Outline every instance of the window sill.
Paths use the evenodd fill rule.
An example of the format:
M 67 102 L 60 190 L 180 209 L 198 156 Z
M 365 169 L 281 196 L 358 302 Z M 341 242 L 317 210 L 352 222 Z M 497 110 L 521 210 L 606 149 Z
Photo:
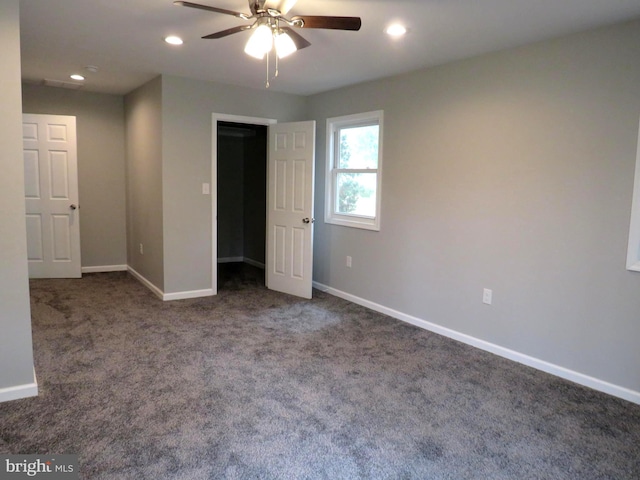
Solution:
M 380 227 L 379 223 L 374 219 L 364 219 L 366 218 L 359 219 L 358 217 L 346 219 L 342 218 L 331 217 L 327 216 L 325 219 L 325 223 L 330 224 L 341 226 L 361 229 L 373 231 L 380 231 Z

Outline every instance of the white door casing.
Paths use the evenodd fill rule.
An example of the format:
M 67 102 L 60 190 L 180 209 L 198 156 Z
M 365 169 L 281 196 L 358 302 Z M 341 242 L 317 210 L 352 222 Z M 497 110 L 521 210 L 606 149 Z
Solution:
M 212 113 L 212 151 L 210 196 L 211 194 L 212 222 L 212 251 L 211 255 L 212 259 L 211 277 L 212 281 L 212 290 L 214 295 L 218 293 L 217 284 L 217 270 L 218 266 L 217 259 L 218 228 L 217 215 L 217 177 L 218 149 L 218 122 L 223 122 L 240 123 L 252 125 L 260 125 L 269 126 L 277 123 L 277 120 L 273 119 L 258 117 L 251 117 L 216 113 Z
M 25 190 L 28 262 L 30 278 L 81 278 L 78 183 L 77 172 L 76 118 L 71 116 L 23 114 L 23 154 L 25 177 Z
M 277 124 L 269 127 L 268 156 L 267 244 L 267 263 L 266 282 L 268 288 L 274 290 L 306 298 L 312 298 L 313 224 L 313 204 L 315 145 L 315 121 Z

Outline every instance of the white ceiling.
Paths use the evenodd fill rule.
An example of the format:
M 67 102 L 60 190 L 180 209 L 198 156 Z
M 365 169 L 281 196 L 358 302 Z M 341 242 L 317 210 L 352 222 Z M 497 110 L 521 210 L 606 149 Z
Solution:
M 624 20 L 640 17 L 640 0 L 298 0 L 289 15 L 318 15 L 361 16 L 363 25 L 359 32 L 309 29 L 298 30 L 312 45 L 280 61 L 280 76 L 271 82 L 271 90 L 306 95 L 533 42 Z M 199 37 L 248 22 L 234 17 L 173 5 L 172 0 L 21 0 L 22 75 L 25 81 L 41 83 L 45 78 L 70 82 L 69 75 L 77 71 L 86 75 L 85 90 L 123 95 L 161 73 L 264 89 L 267 65 L 248 56 L 242 51 L 250 33 L 242 32 L 222 39 L 204 40 Z M 249 13 L 247 0 L 190 0 L 197 3 Z M 391 21 L 402 21 L 408 28 L 408 35 L 395 41 L 382 32 Z M 180 35 L 186 43 L 179 47 L 167 45 L 162 39 L 169 34 Z M 100 70 L 92 74 L 83 68 L 95 64 Z

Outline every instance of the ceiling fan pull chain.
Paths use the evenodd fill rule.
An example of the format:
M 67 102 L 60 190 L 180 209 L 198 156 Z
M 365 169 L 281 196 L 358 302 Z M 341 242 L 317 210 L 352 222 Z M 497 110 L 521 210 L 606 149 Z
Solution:
M 266 57 L 267 57 L 266 66 L 266 81 L 265 88 L 267 88 L 267 90 L 270 86 L 269 71 L 269 61 L 270 59 L 269 52 L 267 52 Z
M 280 32 L 279 23 L 279 19 L 275 18 L 275 29 L 273 30 L 274 36 L 273 35 L 274 41 L 274 45 L 273 50 L 275 54 L 275 71 L 274 78 L 278 77 L 279 71 L 279 57 L 275 40 L 276 38 L 275 34 L 279 32 Z

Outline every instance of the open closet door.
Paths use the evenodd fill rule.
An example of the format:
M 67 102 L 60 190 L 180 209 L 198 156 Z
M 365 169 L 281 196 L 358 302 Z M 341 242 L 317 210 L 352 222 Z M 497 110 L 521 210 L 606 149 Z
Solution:
M 315 151 L 315 121 L 276 124 L 269 126 L 268 174 L 266 282 L 267 288 L 309 299 L 312 295 L 313 229 L 314 169 Z

